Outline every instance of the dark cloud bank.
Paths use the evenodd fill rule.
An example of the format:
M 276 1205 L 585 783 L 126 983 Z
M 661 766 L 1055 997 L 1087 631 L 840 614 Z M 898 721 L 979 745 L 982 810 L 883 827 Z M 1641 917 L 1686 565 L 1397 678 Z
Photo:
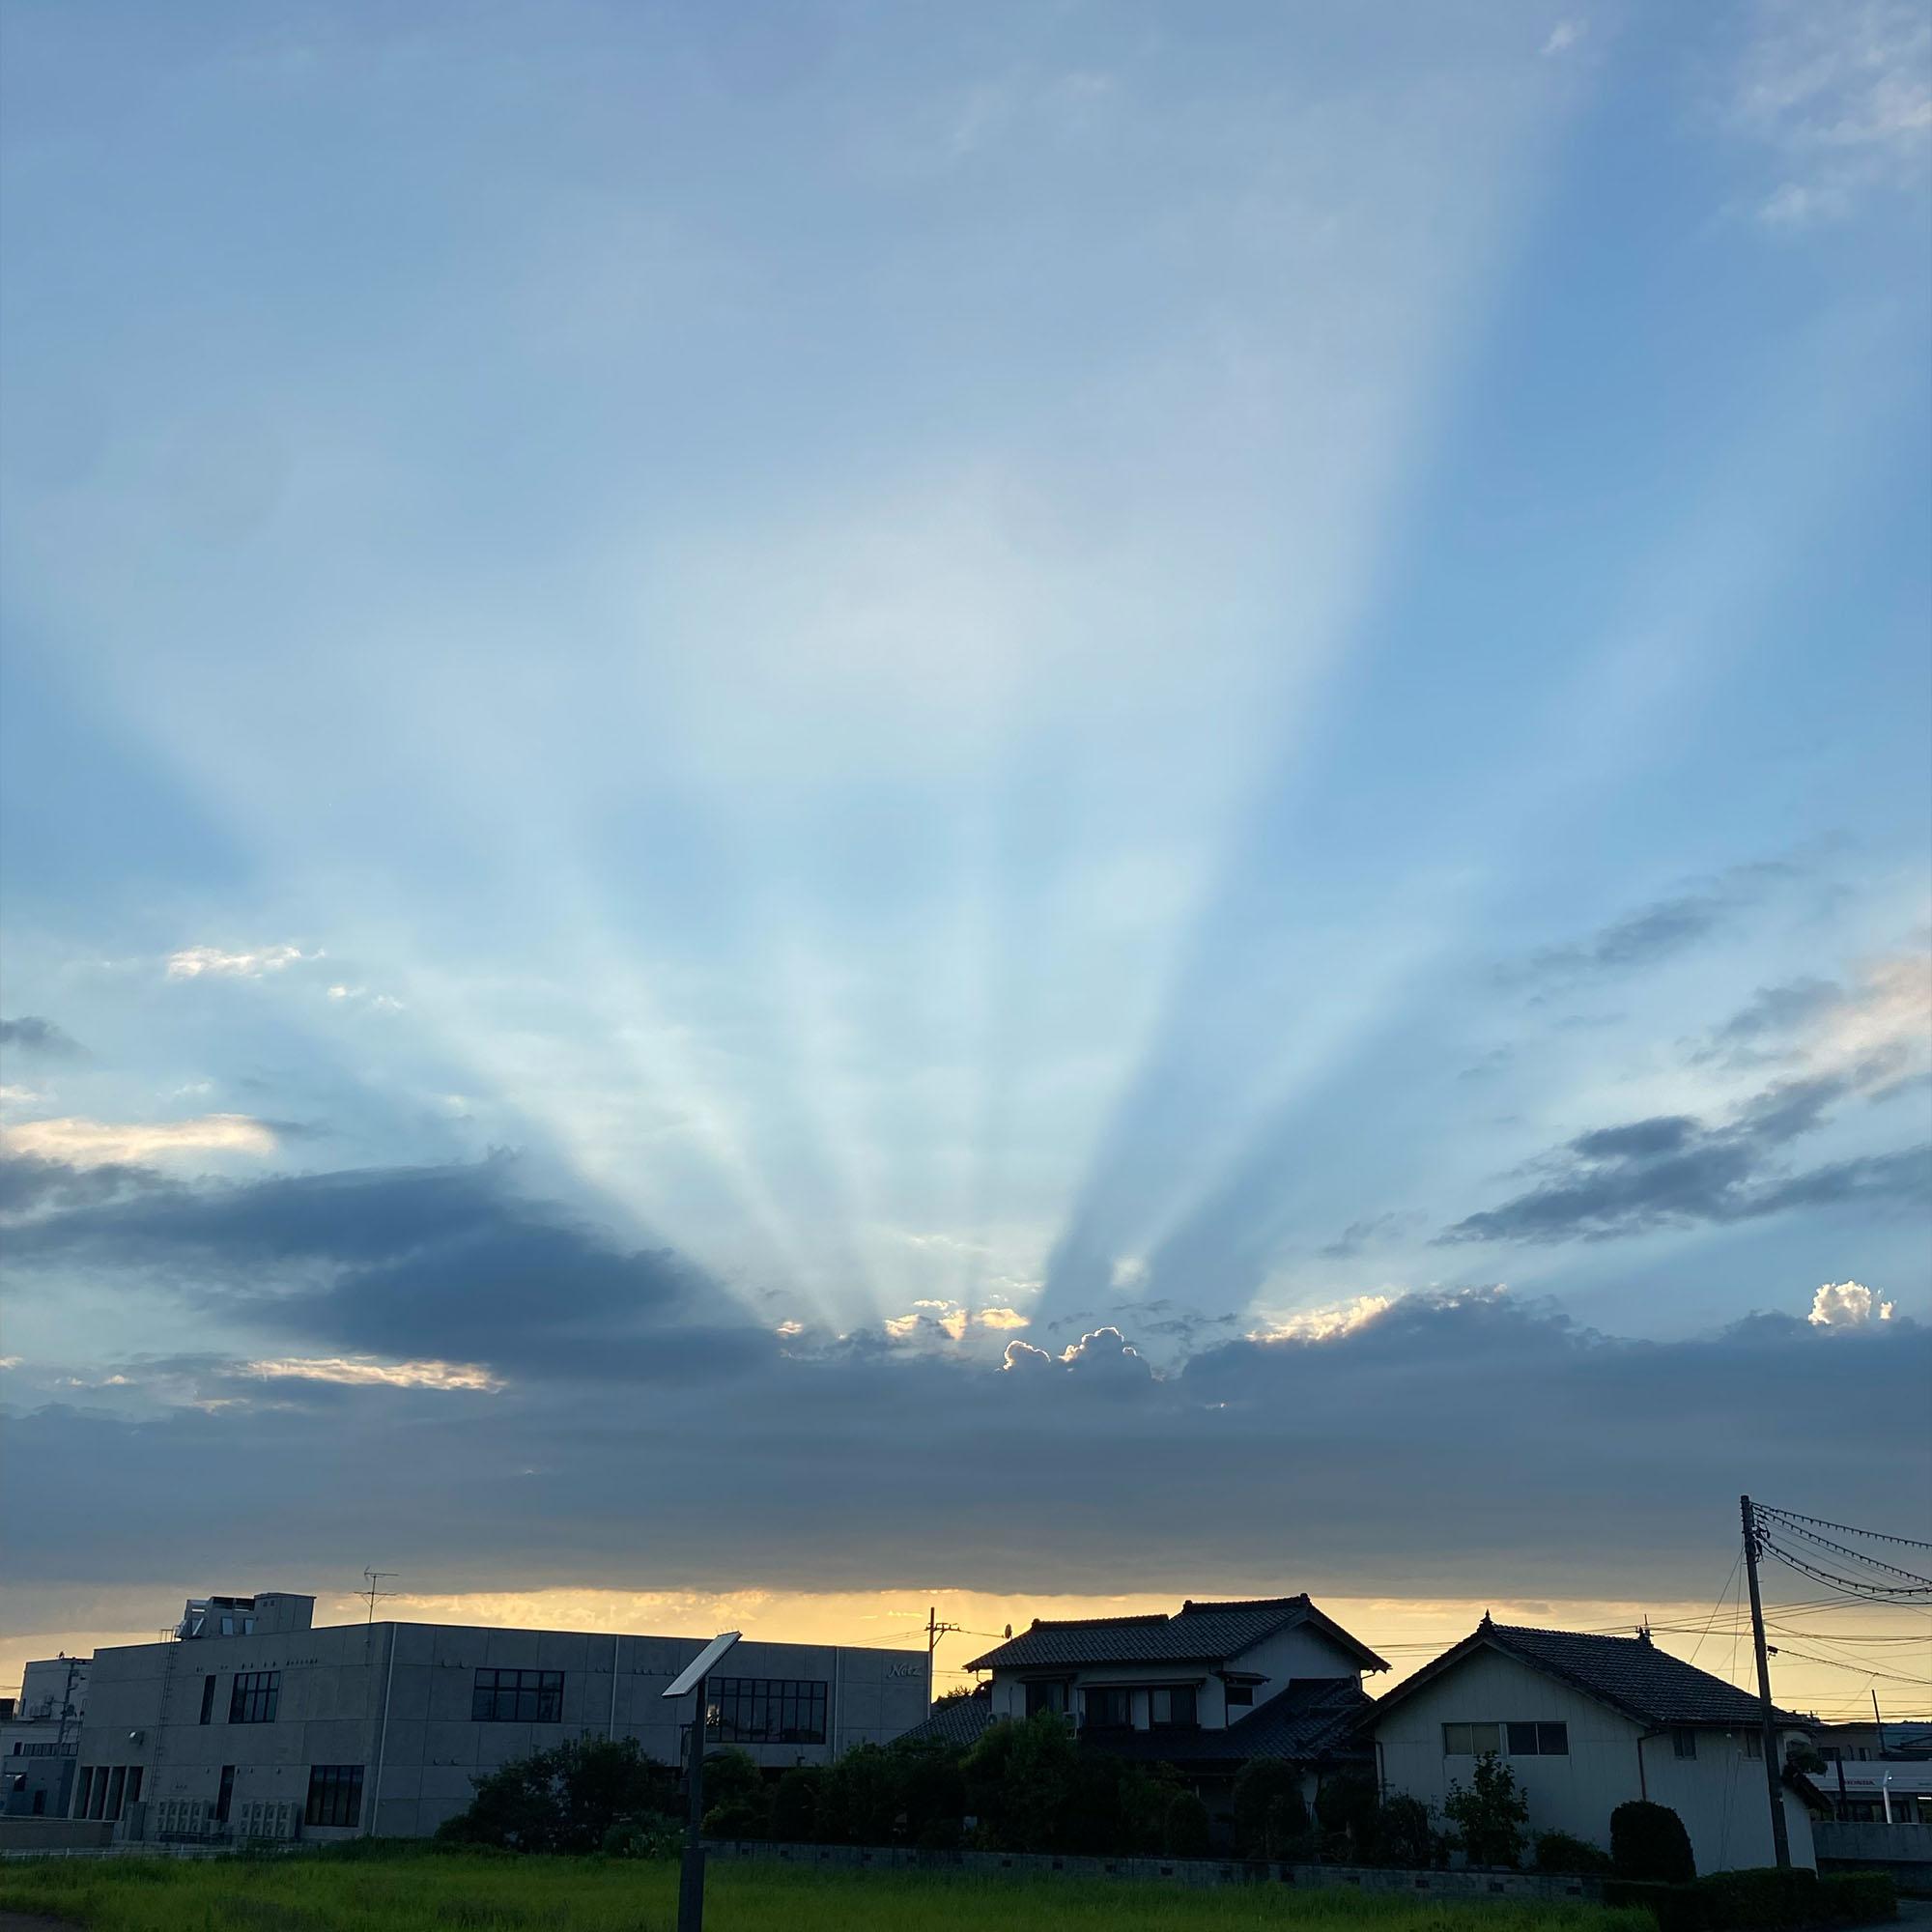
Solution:
M 217 1585 L 351 1577 L 377 1551 L 409 1567 L 413 1586 L 836 1587 L 928 1580 L 1010 1590 L 1291 1586 L 1371 1592 L 1714 1593 L 1729 1556 L 1736 1494 L 1745 1487 L 1791 1507 L 1908 1528 L 1925 1518 L 1928 1479 L 1842 1426 L 1853 1415 L 1915 1426 L 1932 1372 L 1932 1332 L 1902 1320 L 1844 1333 L 1764 1315 L 1701 1340 L 1635 1343 L 1579 1329 L 1552 1307 L 1487 1289 L 1404 1298 L 1375 1321 L 1330 1340 L 1222 1341 L 1159 1378 L 1122 1334 L 1102 1330 L 1065 1353 L 1019 1343 L 1009 1364 L 889 1349 L 878 1336 L 782 1340 L 749 1322 L 702 1274 L 668 1253 L 628 1250 L 519 1189 L 514 1162 L 340 1173 L 221 1187 L 29 1166 L 9 1235 L 16 1293 L 51 1292 L 75 1275 L 199 1299 L 247 1334 L 235 1358 L 127 1365 L 178 1405 L 143 1420 L 89 1409 L 84 1396 L 14 1414 L 6 1468 L 9 1570 L 21 1580 L 111 1581 L 191 1568 Z M 262 1380 L 240 1372 L 259 1352 L 482 1361 L 506 1379 L 497 1394 Z M 1679 1159 L 1696 1144 L 1689 1126 L 1651 1124 L 1576 1154 L 1593 1163 Z
M 41 1016 L 23 1015 L 14 1019 L 0 1018 L 0 1047 L 28 1058 L 49 1061 L 73 1060 L 85 1057 L 85 1048 L 54 1023 Z

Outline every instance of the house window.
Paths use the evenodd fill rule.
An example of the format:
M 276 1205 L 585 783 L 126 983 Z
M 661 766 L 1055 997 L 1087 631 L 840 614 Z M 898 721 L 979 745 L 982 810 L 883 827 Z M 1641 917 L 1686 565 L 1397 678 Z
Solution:
M 563 1673 L 559 1671 L 479 1668 L 475 1672 L 472 1696 L 472 1721 L 561 1722 Z
M 1697 1742 L 1695 1730 L 1688 1727 L 1676 1727 L 1671 1732 L 1674 1754 L 1678 1759 L 1692 1760 L 1697 1757 Z
M 1024 1685 L 1025 1702 L 1025 1714 L 1029 1719 L 1043 1712 L 1064 1714 L 1066 1707 L 1066 1684 L 1063 1681 L 1056 1680 L 1045 1682 L 1029 1682 Z
M 1230 1683 L 1226 1687 L 1226 1704 L 1231 1707 L 1252 1706 L 1254 1699 L 1254 1687 L 1250 1685 Z
M 1757 1731 L 1747 1731 L 1743 1734 L 1743 1752 L 1748 1758 L 1762 1761 L 1763 1753 L 1763 1742 L 1761 1733 Z
M 203 1725 L 211 1724 L 217 1680 L 214 1674 L 205 1676 L 202 1690 L 198 1722 Z
M 1085 1722 L 1088 1726 L 1105 1728 L 1128 1728 L 1131 1724 L 1131 1691 L 1119 1688 L 1087 1689 L 1084 1694 Z
M 1494 1722 L 1471 1722 L 1467 1723 L 1444 1723 L 1443 1728 L 1443 1754 L 1451 1756 L 1495 1754 L 1501 1751 L 1501 1726 Z
M 1193 1686 L 1152 1689 L 1149 1693 L 1149 1714 L 1151 1727 L 1192 1727 L 1196 1722 L 1196 1694 Z
M 270 1722 L 276 1719 L 279 1691 L 279 1673 L 273 1670 L 248 1673 L 238 1673 L 233 1680 L 228 1718 L 230 1723 Z
M 222 1766 L 214 1813 L 215 1822 L 225 1824 L 230 1818 L 237 1767 L 231 1765 Z
M 827 1740 L 829 1687 L 826 1681 L 738 1678 L 721 1678 L 712 1681 L 710 1700 L 717 1713 L 717 1737 L 724 1742 L 752 1742 L 792 1744 L 822 1744 Z
M 312 1766 L 305 1813 L 305 1824 L 318 1827 L 355 1827 L 359 1823 L 364 1769 L 362 1765 Z
M 1537 1755 L 1568 1755 L 1567 1724 L 1559 1722 L 1511 1722 L 1506 1726 L 1508 1752 L 1511 1757 Z

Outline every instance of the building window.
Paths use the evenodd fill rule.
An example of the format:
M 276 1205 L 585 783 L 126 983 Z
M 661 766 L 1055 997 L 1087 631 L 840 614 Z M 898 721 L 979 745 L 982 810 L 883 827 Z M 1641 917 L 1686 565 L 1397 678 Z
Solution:
M 314 1827 L 355 1827 L 359 1823 L 364 1769 L 362 1765 L 312 1766 L 305 1813 L 305 1824 Z
M 1442 1726 L 1444 1755 L 1468 1755 L 1495 1754 L 1501 1751 L 1501 1726 L 1494 1722 L 1473 1722 L 1469 1723 L 1446 1723 Z
M 1226 1686 L 1226 1702 L 1229 1707 L 1252 1706 L 1254 1698 L 1254 1689 L 1252 1685 L 1231 1683 Z
M 237 1767 L 231 1765 L 222 1766 L 214 1813 L 215 1822 L 225 1824 L 230 1819 Z
M 475 1673 L 472 1700 L 472 1719 L 478 1721 L 561 1722 L 563 1673 L 559 1671 L 478 1668 Z
M 737 1678 L 713 1679 L 708 1695 L 716 1716 L 716 1737 L 723 1742 L 823 1744 L 827 1735 L 829 1686 L 825 1681 Z
M 217 1681 L 215 1674 L 205 1675 L 202 1690 L 198 1722 L 203 1725 L 211 1724 Z
M 1025 1714 L 1029 1719 L 1043 1712 L 1059 1715 L 1065 1712 L 1067 1688 L 1064 1681 L 1056 1680 L 1047 1682 L 1029 1682 L 1024 1685 Z
M 249 1673 L 238 1673 L 233 1680 L 228 1718 L 230 1723 L 270 1722 L 275 1719 L 278 1705 L 279 1671 L 260 1671 Z
M 1691 1760 L 1697 1757 L 1697 1742 L 1695 1730 L 1688 1727 L 1673 1728 L 1671 1733 L 1674 1754 L 1678 1759 Z
M 1747 1731 L 1743 1734 L 1743 1752 L 1748 1758 L 1762 1761 L 1763 1751 L 1763 1742 L 1761 1733 L 1757 1731 Z
M 1508 1750 L 1511 1757 L 1536 1755 L 1568 1755 L 1567 1724 L 1559 1722 L 1511 1722 L 1506 1726 Z
M 1193 1686 L 1151 1689 L 1149 1693 L 1149 1715 L 1151 1727 L 1192 1727 L 1196 1722 L 1196 1694 Z
M 1131 1691 L 1125 1689 L 1116 1688 L 1087 1689 L 1084 1694 L 1085 1722 L 1088 1726 L 1101 1728 L 1126 1728 L 1131 1726 Z

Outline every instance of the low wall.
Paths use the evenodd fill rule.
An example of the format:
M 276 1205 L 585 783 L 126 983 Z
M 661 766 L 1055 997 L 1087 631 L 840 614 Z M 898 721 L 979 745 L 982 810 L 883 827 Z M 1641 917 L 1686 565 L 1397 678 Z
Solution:
M 1050 1877 L 1158 1881 L 1191 1887 L 1277 1884 L 1450 1898 L 1596 1899 L 1602 1885 L 1591 1879 L 1492 1871 L 1413 1871 L 1259 1861 L 1082 1857 L 1070 1855 L 931 1851 L 901 1847 L 792 1844 L 740 1840 L 707 1840 L 708 1853 L 719 1862 L 747 1860 L 822 1868 L 870 1868 L 952 1872 L 964 1876 Z
M 1932 1824 L 1842 1823 L 1817 1820 L 1813 1825 L 1814 1843 L 1820 1873 L 1858 1869 L 1888 1872 L 1903 1892 L 1920 1895 L 1932 1894 Z
M 113 1840 L 113 1823 L 55 1818 L 29 1818 L 0 1817 L 0 1853 L 106 1848 Z

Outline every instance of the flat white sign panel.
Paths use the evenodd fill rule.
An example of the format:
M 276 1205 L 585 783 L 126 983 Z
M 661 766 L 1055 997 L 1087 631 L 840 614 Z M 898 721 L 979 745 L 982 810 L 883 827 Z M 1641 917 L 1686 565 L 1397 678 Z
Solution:
M 689 1694 L 740 1638 L 742 1633 L 728 1632 L 715 1636 L 660 1695 L 668 1699 Z

